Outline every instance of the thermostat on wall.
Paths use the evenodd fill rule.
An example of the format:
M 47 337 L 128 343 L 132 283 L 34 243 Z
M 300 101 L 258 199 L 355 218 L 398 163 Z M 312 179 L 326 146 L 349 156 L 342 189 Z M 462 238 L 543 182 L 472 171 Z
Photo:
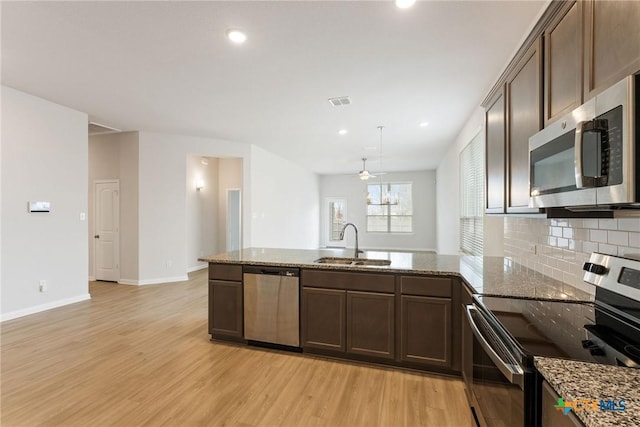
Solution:
M 44 201 L 29 201 L 28 204 L 28 212 L 33 213 L 46 213 L 50 212 L 50 202 Z

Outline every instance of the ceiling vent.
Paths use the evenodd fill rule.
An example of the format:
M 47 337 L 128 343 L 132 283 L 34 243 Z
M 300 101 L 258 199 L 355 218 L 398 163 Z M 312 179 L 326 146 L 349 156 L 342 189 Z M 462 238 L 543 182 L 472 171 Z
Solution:
M 121 132 L 121 130 L 104 125 L 93 122 L 89 122 L 88 125 L 88 134 L 90 135 L 94 135 L 105 134 L 110 133 Z
M 343 97 L 332 98 L 328 99 L 328 100 L 330 104 L 336 107 L 344 105 L 348 105 L 351 104 L 351 100 L 347 95 Z

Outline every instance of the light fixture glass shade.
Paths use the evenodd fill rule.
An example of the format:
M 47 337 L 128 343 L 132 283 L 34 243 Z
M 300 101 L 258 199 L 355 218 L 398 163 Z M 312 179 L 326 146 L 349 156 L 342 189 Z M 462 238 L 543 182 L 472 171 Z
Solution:
M 205 185 L 204 180 L 200 178 L 201 179 L 197 179 L 195 185 L 196 183 L 196 190 L 199 191 L 203 189 Z
M 414 5 L 416 1 L 417 0 L 395 0 L 395 3 L 398 8 L 405 9 L 410 7 Z
M 226 32 L 226 36 L 229 40 L 233 42 L 233 43 L 240 44 L 244 43 L 247 39 L 247 35 L 242 31 L 238 29 L 228 29 Z

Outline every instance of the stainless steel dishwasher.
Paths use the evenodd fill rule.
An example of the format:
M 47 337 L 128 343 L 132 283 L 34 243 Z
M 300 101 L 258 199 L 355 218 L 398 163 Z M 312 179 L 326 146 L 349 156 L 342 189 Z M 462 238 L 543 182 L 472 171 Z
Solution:
M 299 270 L 294 268 L 285 268 L 254 266 L 245 266 L 243 270 L 244 326 L 244 336 L 245 340 L 295 347 L 300 347 L 299 324 Z

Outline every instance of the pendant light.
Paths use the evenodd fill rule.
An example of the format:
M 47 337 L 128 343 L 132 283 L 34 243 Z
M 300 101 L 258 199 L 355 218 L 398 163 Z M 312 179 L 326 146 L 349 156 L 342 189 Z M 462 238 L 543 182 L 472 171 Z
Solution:
M 376 203 L 373 202 L 371 194 L 367 191 L 366 199 L 367 205 L 378 206 L 383 206 L 398 205 L 399 201 L 398 195 L 390 192 L 390 190 L 383 188 L 388 186 L 383 186 L 381 175 L 383 175 L 380 172 L 379 177 L 379 201 Z M 382 134 L 384 126 L 377 126 L 380 132 L 379 159 L 379 170 L 382 172 Z

